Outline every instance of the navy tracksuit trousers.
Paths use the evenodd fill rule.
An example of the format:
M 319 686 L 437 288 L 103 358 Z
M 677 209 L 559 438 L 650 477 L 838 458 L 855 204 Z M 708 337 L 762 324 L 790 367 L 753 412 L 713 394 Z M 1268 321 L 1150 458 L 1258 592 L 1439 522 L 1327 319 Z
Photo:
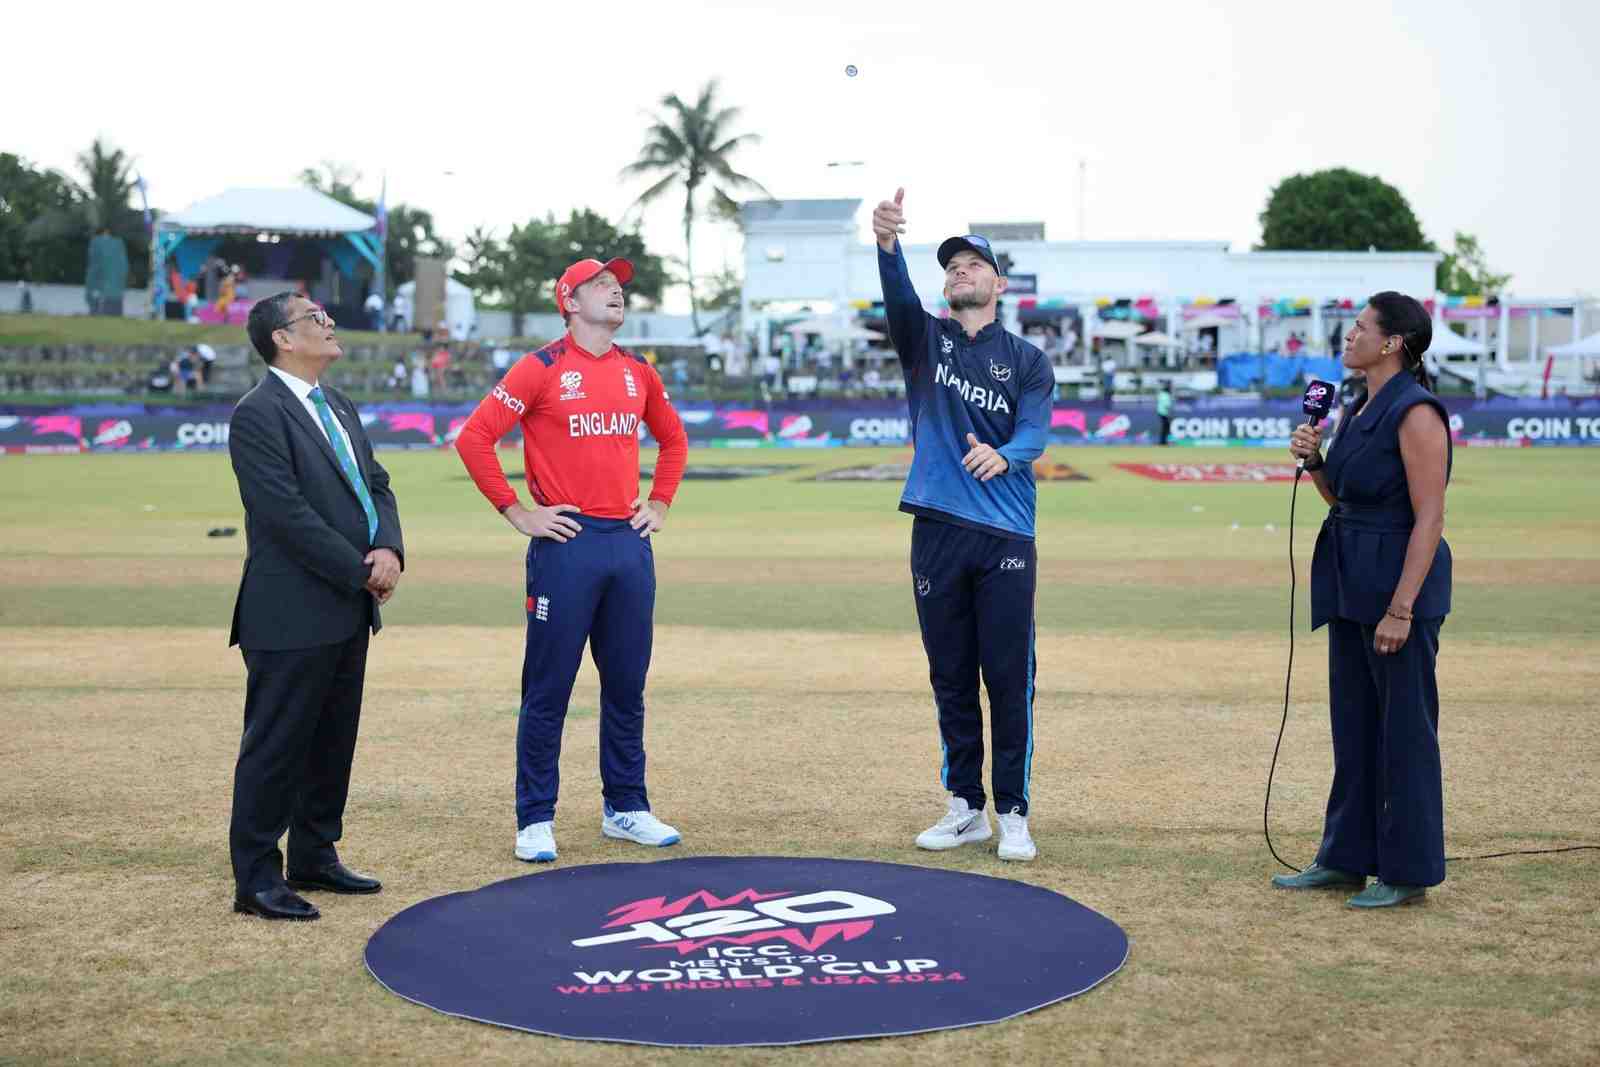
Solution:
M 530 540 L 526 562 L 527 630 L 517 742 L 516 804 L 518 828 L 553 818 L 559 787 L 559 757 L 562 728 L 586 642 L 589 646 L 601 681 L 599 758 L 604 800 L 615 811 L 650 810 L 644 781 L 646 760 L 643 742 L 644 690 L 652 648 L 655 581 L 652 544 L 622 519 L 601 519 L 573 514 L 583 531 L 565 543 L 539 537 Z
M 993 793 L 997 812 L 1028 814 L 1033 741 L 1033 707 L 1035 674 L 1034 613 L 1037 556 L 1034 542 L 1010 539 L 918 515 L 913 522 L 911 555 L 914 597 L 938 713 L 944 757 L 940 784 L 977 810 L 985 807 L 983 717 L 979 702 L 979 675 L 989 695 Z
M 1435 670 L 1442 619 L 1414 618 L 1408 640 L 1394 654 L 1380 655 L 1374 649 L 1375 627 L 1335 617 L 1329 622 L 1330 702 L 1335 768 L 1317 864 L 1334 869 L 1375 876 L 1392 885 L 1432 886 L 1445 879 L 1441 759 L 1438 732 L 1439 706 Z

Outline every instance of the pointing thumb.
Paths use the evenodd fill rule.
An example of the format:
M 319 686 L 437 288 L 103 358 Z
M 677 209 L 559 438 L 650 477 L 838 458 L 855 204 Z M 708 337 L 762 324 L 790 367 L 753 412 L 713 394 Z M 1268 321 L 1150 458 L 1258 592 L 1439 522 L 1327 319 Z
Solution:
M 898 206 L 902 205 L 905 191 L 903 187 L 898 187 L 894 199 L 894 203 Z
M 966 439 L 969 446 L 974 448 L 978 446 L 980 442 L 976 438 L 974 433 L 969 432 L 966 436 Z

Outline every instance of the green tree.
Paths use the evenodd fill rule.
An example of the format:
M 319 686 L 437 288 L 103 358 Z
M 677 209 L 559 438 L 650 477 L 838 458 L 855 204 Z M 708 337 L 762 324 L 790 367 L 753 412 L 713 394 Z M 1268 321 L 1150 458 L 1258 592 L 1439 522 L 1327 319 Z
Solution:
M 704 277 L 702 286 L 708 294 L 701 305 L 704 309 L 714 311 L 725 311 L 741 307 L 743 278 L 733 267 L 727 267 L 716 274 Z
M 467 235 L 454 277 L 475 290 L 482 303 L 511 311 L 514 333 L 522 335 L 524 317 L 530 312 L 555 310 L 553 289 L 557 277 L 574 261 L 586 258 L 606 260 L 620 255 L 634 264 L 635 274 L 626 291 L 629 304 L 658 302 L 669 277 L 663 260 L 646 249 L 642 237 L 634 230 L 620 229 L 598 213 L 586 208 L 572 211 L 566 220 L 558 222 L 553 214 L 514 226 L 504 241 L 495 238 L 493 231 L 480 226 Z
M 707 212 L 726 217 L 736 202 L 732 194 L 749 189 L 771 198 L 760 182 L 733 169 L 730 158 L 742 147 L 758 142 L 758 134 L 732 134 L 731 129 L 741 109 L 721 106 L 716 100 L 718 83 L 714 78 L 703 87 L 692 106 L 673 93 L 664 96 L 660 102 L 663 112 L 653 116 L 637 160 L 621 171 L 623 179 L 649 178 L 654 181 L 635 201 L 633 207 L 643 209 L 676 186 L 682 186 L 686 279 L 695 334 L 701 334 L 692 265 L 693 222 Z M 701 190 L 709 189 L 711 205 L 701 204 Z
M 77 186 L 83 219 L 83 240 L 86 248 L 89 237 L 103 228 L 125 242 L 130 263 L 128 282 L 134 289 L 146 285 L 149 279 L 150 236 L 145 226 L 142 209 L 133 207 L 132 198 L 138 184 L 134 158 L 123 150 L 97 137 L 85 151 L 79 153 L 75 160 L 82 177 Z
M 455 257 L 454 246 L 436 232 L 434 219 L 429 211 L 404 203 L 389 205 L 386 245 L 386 299 L 392 297 L 395 287 L 415 279 L 414 262 L 417 256 L 436 256 L 449 260 Z M 361 173 L 347 165 L 325 161 L 317 167 L 303 169 L 300 178 L 302 184 L 364 213 L 377 215 L 377 202 L 358 195 L 354 186 L 361 180 Z
M 562 227 L 551 216 L 544 219 L 535 218 L 521 224 L 514 224 L 495 259 L 499 287 L 498 296 L 500 304 L 512 313 L 512 332 L 518 336 L 524 336 L 523 321 L 528 312 L 555 311 L 553 295 L 554 283 L 569 261 Z
M 1287 177 L 1273 189 L 1259 218 L 1262 226 L 1261 250 L 1284 250 L 1411 251 L 1432 249 L 1404 195 L 1375 176 L 1362 175 L 1343 167 Z
M 58 171 L 37 168 L 20 156 L 0 152 L 0 278 L 29 280 L 36 283 L 81 284 L 85 269 L 86 234 L 74 184 Z
M 634 266 L 635 274 L 626 291 L 629 303 L 643 302 L 651 306 L 658 305 L 669 279 L 667 268 L 662 258 L 648 251 L 637 229 L 620 229 L 603 216 L 589 209 L 573 210 L 563 225 L 563 234 L 569 254 L 568 262 L 584 258 L 596 258 L 603 262 L 613 257 L 627 258 Z
M 1449 295 L 1466 296 L 1470 295 L 1495 296 L 1500 294 L 1511 279 L 1511 274 L 1496 274 L 1489 268 L 1486 255 L 1476 237 L 1457 230 L 1454 234 L 1454 248 L 1437 266 L 1436 288 Z
M 131 197 L 136 187 L 135 161 L 122 150 L 96 138 L 87 150 L 76 155 L 76 162 L 83 176 L 80 186 L 86 221 L 91 233 L 103 227 L 111 229 L 116 236 L 127 236 L 116 231 L 128 221 L 128 215 L 138 216 L 142 228 L 142 215 L 131 207 Z

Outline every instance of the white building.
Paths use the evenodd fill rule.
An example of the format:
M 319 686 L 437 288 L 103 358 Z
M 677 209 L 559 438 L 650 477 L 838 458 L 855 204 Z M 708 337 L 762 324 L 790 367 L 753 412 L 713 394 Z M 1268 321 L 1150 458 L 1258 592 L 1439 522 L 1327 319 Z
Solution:
M 991 228 L 992 248 L 1011 258 L 1005 316 L 1009 327 L 1074 316 L 1080 336 L 1118 336 L 1114 313 L 1101 313 L 1103 303 L 1142 302 L 1139 318 L 1154 318 L 1177 347 L 1197 321 L 1219 329 L 1216 344 L 1219 351 L 1257 350 L 1297 331 L 1309 351 L 1326 352 L 1331 322 L 1324 323 L 1324 303 L 1352 301 L 1357 312 L 1368 295 L 1389 288 L 1427 299 L 1433 294 L 1438 252 L 1232 252 L 1224 241 L 1052 241 L 1028 238 L 1027 231 L 1042 235 L 1042 225 Z M 766 337 L 765 321 L 802 305 L 836 317 L 841 331 L 861 308 L 881 298 L 876 245 L 860 241 L 861 199 L 752 201 L 742 207 L 745 246 L 744 320 L 746 329 Z M 940 313 L 943 273 L 935 259 L 937 241 L 903 246 L 913 283 L 929 311 Z M 1262 305 L 1298 305 L 1310 314 L 1284 319 L 1258 313 Z

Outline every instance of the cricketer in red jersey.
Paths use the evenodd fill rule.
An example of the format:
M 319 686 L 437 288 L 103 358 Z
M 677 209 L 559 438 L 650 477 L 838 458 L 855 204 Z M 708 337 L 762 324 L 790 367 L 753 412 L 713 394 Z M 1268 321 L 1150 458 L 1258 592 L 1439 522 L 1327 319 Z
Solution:
M 601 831 L 607 836 L 658 847 L 678 843 L 680 834 L 651 813 L 645 784 L 644 687 L 651 653 L 655 583 L 651 534 L 661 527 L 686 467 L 687 437 L 654 367 L 611 342 L 626 315 L 623 289 L 634 273 L 628 260 L 587 260 L 572 264 L 557 282 L 557 302 L 568 324 L 568 335 L 522 358 L 480 404 L 457 438 L 456 449 L 481 492 L 529 542 L 526 569 L 527 636 L 517 740 L 517 858 L 545 862 L 556 859 L 553 823 L 559 784 L 559 750 L 562 726 L 586 642 L 590 648 L 601 679 L 600 755 L 604 802 Z M 497 441 L 520 422 L 523 431 L 525 471 L 534 507 L 524 508 L 508 482 L 495 451 Z M 640 494 L 638 444 L 641 422 L 659 442 L 659 458 L 649 498 Z

